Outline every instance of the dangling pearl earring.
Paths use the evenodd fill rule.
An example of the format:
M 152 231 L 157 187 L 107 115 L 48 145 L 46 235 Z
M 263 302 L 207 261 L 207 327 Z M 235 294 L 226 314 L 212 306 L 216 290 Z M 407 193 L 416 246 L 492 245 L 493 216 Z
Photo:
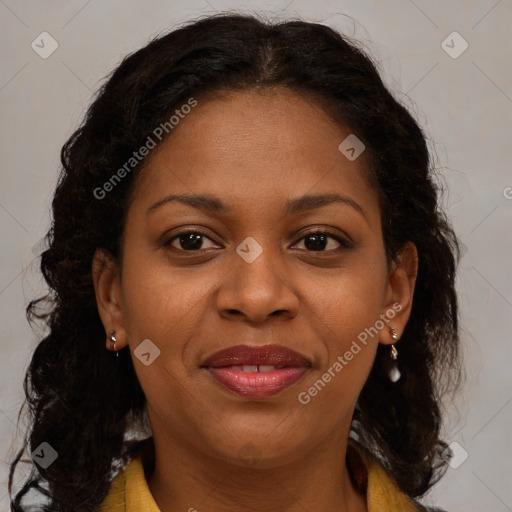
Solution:
M 397 366 L 396 361 L 392 366 L 388 374 L 390 379 L 393 383 L 397 382 L 401 378 L 401 374 Z M 398 352 L 394 344 L 391 347 L 391 351 L 390 356 L 395 362 L 398 356 Z M 389 328 L 389 331 L 393 340 L 398 341 L 398 334 L 394 328 Z
M 115 335 L 115 331 L 110 331 L 110 340 L 113 344 L 114 342 L 114 350 L 116 353 L 116 357 L 119 357 L 119 354 L 117 350 L 116 343 L 117 341 L 114 335 Z

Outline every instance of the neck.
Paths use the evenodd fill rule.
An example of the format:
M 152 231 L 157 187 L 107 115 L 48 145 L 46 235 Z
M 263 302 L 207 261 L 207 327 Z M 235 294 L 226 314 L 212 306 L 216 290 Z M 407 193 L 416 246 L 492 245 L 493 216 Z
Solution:
M 155 469 L 148 479 L 148 485 L 155 501 L 162 512 L 179 510 L 207 512 L 245 512 L 248 508 L 261 511 L 299 512 L 305 510 L 347 512 L 367 512 L 365 496 L 356 491 L 346 464 L 347 437 L 340 435 L 333 450 L 333 443 L 317 446 L 298 459 L 280 465 L 264 466 L 260 462 L 243 466 L 216 459 L 192 449 L 184 443 L 160 443 L 155 438 Z

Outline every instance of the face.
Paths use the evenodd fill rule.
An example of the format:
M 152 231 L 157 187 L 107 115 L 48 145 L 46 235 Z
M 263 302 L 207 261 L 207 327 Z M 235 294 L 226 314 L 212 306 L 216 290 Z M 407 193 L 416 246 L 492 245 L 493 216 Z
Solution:
M 118 346 L 128 345 L 138 378 L 147 398 L 148 412 L 155 442 L 165 438 L 221 460 L 244 464 L 242 455 L 250 443 L 262 467 L 293 460 L 324 442 L 341 442 L 334 432 L 348 432 L 355 403 L 371 368 L 378 343 L 392 343 L 388 330 L 392 326 L 401 334 L 408 316 L 412 282 L 403 269 L 386 263 L 377 193 L 364 178 L 364 154 L 350 161 L 337 147 L 352 132 L 334 123 L 314 102 L 286 90 L 227 92 L 199 100 L 197 106 L 173 128 L 172 135 L 151 152 L 136 184 L 126 218 L 120 271 L 95 280 L 100 312 L 107 330 L 115 324 Z M 241 345 L 259 347 L 271 344 L 290 348 L 309 362 L 285 387 L 264 396 L 233 391 L 218 381 L 204 363 L 219 350 Z M 170 196 L 208 196 L 209 200 L 181 201 Z

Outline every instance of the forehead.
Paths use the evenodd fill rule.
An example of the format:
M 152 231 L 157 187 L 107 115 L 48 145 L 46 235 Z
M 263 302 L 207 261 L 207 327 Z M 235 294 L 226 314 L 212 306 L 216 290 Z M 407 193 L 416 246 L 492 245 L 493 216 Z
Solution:
M 365 178 L 366 166 L 364 154 L 352 162 L 342 154 L 337 146 L 351 134 L 350 129 L 336 124 L 314 99 L 282 88 L 242 91 L 224 91 L 197 98 L 197 106 L 181 118 L 168 137 L 148 156 L 135 189 L 134 200 L 157 201 L 165 193 L 207 193 L 221 197 L 232 197 L 233 201 L 247 199 L 263 204 L 272 199 L 278 200 L 284 196 L 293 197 L 307 193 L 329 193 L 334 192 L 357 196 L 360 201 L 370 203 L 376 200 L 376 194 Z

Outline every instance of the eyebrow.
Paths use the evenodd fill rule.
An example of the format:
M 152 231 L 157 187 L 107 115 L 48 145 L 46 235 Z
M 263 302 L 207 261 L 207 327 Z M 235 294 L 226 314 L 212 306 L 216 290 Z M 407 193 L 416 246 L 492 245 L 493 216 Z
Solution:
M 335 193 L 330 194 L 310 195 L 306 195 L 289 200 L 286 204 L 285 211 L 286 215 L 292 215 L 301 213 L 322 207 L 334 203 L 341 203 L 352 207 L 367 219 L 367 217 L 363 209 L 359 204 L 349 197 Z M 169 194 L 151 205 L 147 211 L 146 216 L 150 214 L 160 207 L 173 201 L 177 201 L 195 208 L 207 213 L 229 212 L 232 208 L 214 196 L 209 195 L 187 194 Z

